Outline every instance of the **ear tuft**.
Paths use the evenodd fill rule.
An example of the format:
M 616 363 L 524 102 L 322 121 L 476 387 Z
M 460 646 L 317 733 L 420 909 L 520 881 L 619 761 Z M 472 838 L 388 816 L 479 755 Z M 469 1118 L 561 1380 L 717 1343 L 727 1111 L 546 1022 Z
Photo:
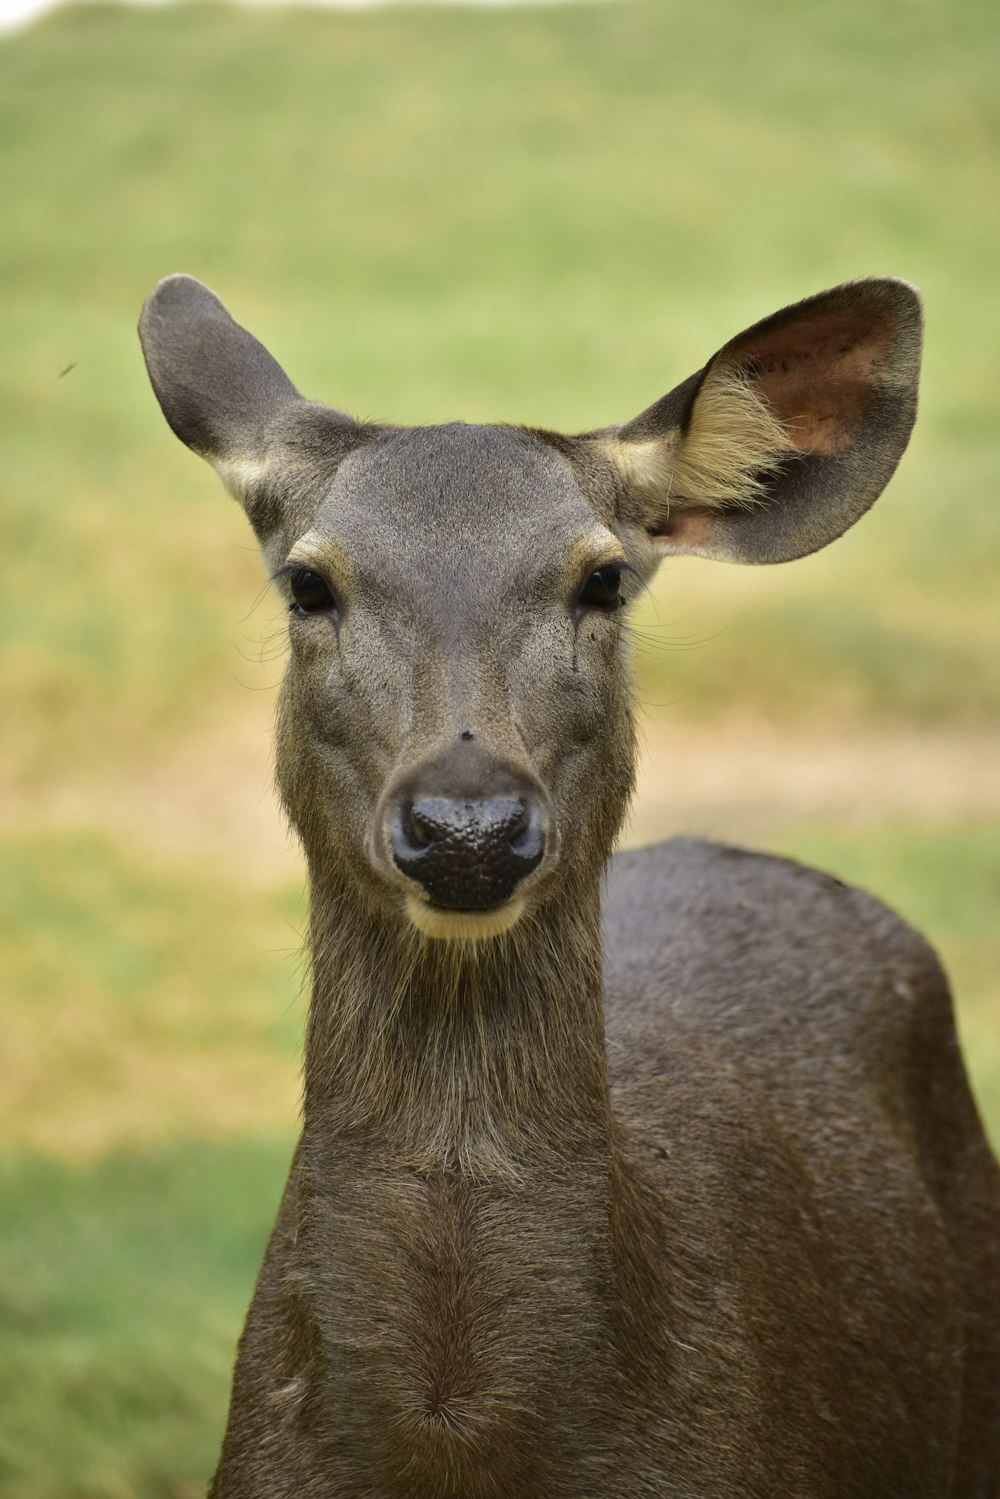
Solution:
M 724 369 L 705 382 L 692 409 L 686 432 L 676 431 L 667 438 L 631 438 L 626 427 L 609 446 L 609 454 L 629 486 L 645 493 L 650 498 L 666 496 L 669 507 L 751 508 L 765 501 L 774 470 L 799 452 L 790 432 L 782 425 L 745 372 L 739 369 Z

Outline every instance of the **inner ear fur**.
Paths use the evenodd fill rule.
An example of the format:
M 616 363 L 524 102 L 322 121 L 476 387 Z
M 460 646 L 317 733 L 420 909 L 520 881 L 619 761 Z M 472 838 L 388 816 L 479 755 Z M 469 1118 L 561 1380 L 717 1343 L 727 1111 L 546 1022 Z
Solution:
M 886 485 L 905 449 L 916 415 L 922 331 L 921 305 L 915 289 L 899 280 L 873 278 L 845 284 L 779 311 L 732 339 L 700 371 L 627 425 L 596 436 L 622 478 L 626 518 L 641 523 L 661 553 L 689 553 L 753 564 L 789 560 L 825 546 L 861 517 Z

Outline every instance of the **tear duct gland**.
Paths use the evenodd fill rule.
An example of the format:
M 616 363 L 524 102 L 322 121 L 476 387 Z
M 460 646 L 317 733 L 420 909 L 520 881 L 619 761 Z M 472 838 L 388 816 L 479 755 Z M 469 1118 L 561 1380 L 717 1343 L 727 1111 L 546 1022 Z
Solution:
M 240 1346 L 215 1499 L 493 1499 L 767 1496 L 771 1499 L 980 1499 L 1000 1487 L 1000 1199 L 997 1175 L 967 1088 L 943 975 L 922 939 L 872 899 L 788 862 L 683 840 L 608 861 L 631 791 L 635 750 L 622 619 L 663 555 L 687 552 L 744 563 L 787 561 L 826 544 L 862 516 L 891 476 L 914 423 L 920 344 L 919 300 L 901 281 L 856 281 L 789 307 L 731 339 L 703 368 L 630 422 L 573 437 L 505 427 L 380 428 L 304 400 L 267 352 L 198 281 L 171 276 L 148 299 L 139 328 L 152 383 L 172 430 L 215 467 L 246 511 L 289 609 L 290 654 L 278 722 L 278 783 L 310 864 L 313 993 L 306 1049 L 303 1133 Z

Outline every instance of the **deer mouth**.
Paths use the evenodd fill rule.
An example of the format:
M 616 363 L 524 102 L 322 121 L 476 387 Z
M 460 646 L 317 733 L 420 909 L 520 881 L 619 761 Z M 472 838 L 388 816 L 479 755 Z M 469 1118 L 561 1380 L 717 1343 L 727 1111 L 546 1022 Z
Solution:
M 436 906 L 412 894 L 406 894 L 406 913 L 413 926 L 425 936 L 437 940 L 464 942 L 479 942 L 497 937 L 511 930 L 521 917 L 525 906 L 524 897 L 516 896 L 503 904 L 489 909 L 462 910 Z

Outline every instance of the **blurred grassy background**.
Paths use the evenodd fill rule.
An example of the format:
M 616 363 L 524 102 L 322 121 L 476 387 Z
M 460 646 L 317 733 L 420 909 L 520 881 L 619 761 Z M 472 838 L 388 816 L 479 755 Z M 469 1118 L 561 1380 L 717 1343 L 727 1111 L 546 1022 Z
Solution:
M 221 1435 L 232 1349 L 282 1181 L 294 1125 L 304 909 L 301 874 L 268 801 L 266 744 L 281 656 L 281 628 L 238 509 L 165 428 L 147 386 L 133 329 L 142 297 L 161 275 L 182 268 L 210 282 L 309 394 L 396 421 L 507 419 L 578 429 L 635 415 L 743 326 L 790 300 L 860 273 L 904 274 L 926 293 L 929 331 L 922 417 L 909 457 L 875 512 L 827 554 L 763 573 L 679 561 L 667 567 L 636 631 L 650 752 L 632 837 L 692 827 L 801 855 L 873 888 L 929 932 L 955 976 L 971 1069 L 995 1139 L 999 1138 L 1000 660 L 998 446 L 996 15 L 992 0 L 672 1 L 509 10 L 408 9 L 350 13 L 74 8 L 0 42 L 0 395 L 4 412 L 0 658 L 3 675 L 0 953 L 6 988 L 0 1068 L 0 1493 L 20 1499 L 198 1495 Z

